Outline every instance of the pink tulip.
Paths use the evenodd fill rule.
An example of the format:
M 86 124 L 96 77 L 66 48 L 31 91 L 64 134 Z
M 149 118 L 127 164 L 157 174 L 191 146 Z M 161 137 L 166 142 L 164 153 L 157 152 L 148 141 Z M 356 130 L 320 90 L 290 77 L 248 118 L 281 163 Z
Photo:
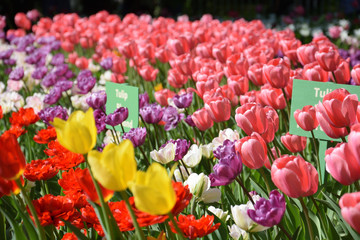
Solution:
M 352 153 L 350 149 L 350 145 L 347 143 L 340 143 L 335 146 L 337 147 L 327 149 L 325 153 L 326 168 L 333 178 L 339 182 L 344 185 L 349 185 L 356 181 L 360 179 L 360 164 Z
M 323 69 L 320 66 L 317 62 L 313 62 L 313 63 L 306 64 L 303 69 L 303 70 L 302 74 L 305 80 L 315 81 L 322 82 L 327 82 L 329 78 L 329 73 L 327 72 Z
M 251 65 L 248 70 L 248 77 L 251 82 L 257 86 L 260 86 L 265 84 L 266 83 L 266 79 L 264 78 L 263 77 L 262 69 L 263 65 L 259 63 L 254 63 L 256 64 Z
M 360 85 L 360 64 L 356 64 L 358 65 L 355 65 L 351 71 L 351 76 L 354 81 L 356 85 Z
M 203 109 L 199 109 L 192 114 L 191 117 L 191 118 L 196 126 L 199 130 L 204 131 L 212 127 L 213 125 L 213 121 L 205 108 L 201 108 Z
M 232 91 L 238 96 L 245 94 L 248 91 L 249 87 L 249 83 L 248 78 L 240 75 L 233 75 L 229 77 L 228 76 L 227 82 Z
M 317 115 L 321 115 L 323 119 L 327 121 L 331 126 L 338 128 L 350 126 L 356 121 L 356 115 L 358 104 L 358 98 L 356 94 L 351 94 L 345 89 L 337 89 L 325 95 L 321 104 L 320 100 L 316 107 Z M 319 123 L 320 121 L 318 117 Z
M 22 29 L 29 30 L 31 27 L 31 22 L 27 17 L 25 13 L 21 12 L 20 12 L 15 15 L 15 24 L 20 28 L 24 28 Z
M 155 99 L 160 105 L 164 106 L 168 106 L 168 98 L 173 98 L 175 95 L 176 94 L 172 91 L 168 89 L 161 89 L 163 90 L 156 91 L 154 94 Z
M 222 97 L 217 97 L 206 102 L 205 104 L 205 108 L 214 122 L 223 122 L 229 120 L 231 115 L 231 105 L 230 101 L 226 98 Z
M 139 75 L 146 81 L 155 81 L 158 73 L 159 71 L 158 69 L 154 69 L 151 65 L 145 65 L 138 69 L 138 71 Z
M 331 47 L 325 47 L 321 49 L 319 49 L 319 51 L 315 53 L 315 57 L 320 66 L 326 71 L 335 71 L 340 62 L 341 57 L 340 56 L 337 50 Z
M 304 130 L 307 131 L 311 131 L 315 129 L 319 125 L 316 115 L 315 107 L 311 105 L 307 105 L 300 109 L 302 110 L 298 109 L 294 112 L 294 116 L 295 120 L 300 127 Z
M 341 213 L 346 222 L 360 234 L 360 223 L 359 225 L 360 219 L 360 192 L 356 192 L 354 193 L 347 193 L 342 196 L 339 202 L 340 207 L 341 209 Z
M 318 49 L 317 45 L 313 43 L 309 43 L 301 46 L 296 49 L 299 62 L 304 66 L 310 63 L 312 63 L 316 61 L 315 57 L 315 53 L 319 50 Z
M 267 148 L 266 143 L 264 140 L 258 133 L 254 132 L 249 136 L 236 141 L 235 146 L 236 151 L 240 154 L 242 161 L 244 165 L 251 169 L 257 169 L 263 166 L 265 161 L 267 158 Z
M 247 59 L 243 53 L 236 53 L 227 58 L 226 62 L 226 66 L 224 69 L 225 74 L 228 78 L 229 77 L 233 75 L 237 75 L 246 76 L 249 66 Z
M 306 147 L 307 138 L 296 135 L 291 135 L 293 134 L 286 133 L 286 135 L 282 136 L 281 137 L 281 141 L 284 146 L 291 152 L 293 153 L 302 152 Z
M 281 58 L 277 58 L 279 59 L 274 59 L 269 61 L 268 63 L 263 66 L 263 76 L 270 85 L 275 88 L 285 88 L 289 80 L 290 76 L 290 67 L 288 63 L 283 59 Z
M 273 107 L 275 109 L 284 109 L 286 106 L 286 102 L 283 93 L 281 89 L 271 87 L 269 84 L 264 84 L 266 85 L 262 86 L 259 95 L 260 104 Z
M 331 79 L 334 81 L 336 80 L 336 83 L 343 84 L 348 84 L 350 80 L 350 70 L 349 63 L 350 59 L 345 60 L 341 59 L 339 64 L 334 72 L 335 78 L 336 78 L 335 80 L 332 74 L 330 74 Z
M 318 188 L 318 173 L 314 167 L 314 166 L 300 157 L 288 155 L 283 155 L 283 156 L 275 160 L 271 168 L 271 176 L 272 180 L 277 187 L 285 194 L 290 197 L 294 198 L 305 197 L 310 196 L 316 193 Z
M 353 155 L 356 159 L 359 165 L 360 165 L 360 123 L 356 123 L 358 124 L 354 124 L 351 128 L 351 131 L 349 135 L 348 136 L 348 144 L 351 151 Z
M 175 88 L 179 88 L 183 87 L 183 85 L 187 83 L 188 79 L 188 77 L 180 73 L 175 69 L 170 69 L 168 72 L 168 74 L 167 79 L 170 85 L 171 86 Z

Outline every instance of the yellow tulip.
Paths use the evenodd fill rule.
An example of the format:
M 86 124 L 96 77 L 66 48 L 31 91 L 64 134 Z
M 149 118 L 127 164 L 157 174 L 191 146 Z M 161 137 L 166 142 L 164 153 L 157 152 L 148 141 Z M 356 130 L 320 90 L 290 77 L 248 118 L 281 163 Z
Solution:
M 125 140 L 119 145 L 112 143 L 108 144 L 101 152 L 94 150 L 88 153 L 88 161 L 92 170 L 94 176 L 96 180 L 100 182 L 105 188 L 116 191 L 121 191 L 126 190 L 128 186 L 128 182 L 134 179 L 136 172 L 137 165 L 135 159 L 133 143 L 129 140 Z
M 132 192 L 134 196 L 135 204 L 138 209 L 144 212 L 154 215 L 162 215 L 166 214 L 170 212 L 174 206 L 176 202 L 176 197 L 174 189 L 173 190 L 171 179 L 168 174 L 165 168 L 158 163 L 152 163 L 146 172 L 139 171 L 137 172 L 134 180 L 129 185 L 129 187 Z
M 80 154 L 85 154 L 89 152 L 94 147 L 96 143 L 97 131 L 93 114 L 93 109 L 89 107 L 89 110 L 85 113 L 81 111 L 74 111 L 70 116 L 67 121 L 65 121 L 59 118 L 55 118 L 52 124 L 55 128 L 57 134 L 57 138 L 60 144 L 64 147 L 72 152 Z

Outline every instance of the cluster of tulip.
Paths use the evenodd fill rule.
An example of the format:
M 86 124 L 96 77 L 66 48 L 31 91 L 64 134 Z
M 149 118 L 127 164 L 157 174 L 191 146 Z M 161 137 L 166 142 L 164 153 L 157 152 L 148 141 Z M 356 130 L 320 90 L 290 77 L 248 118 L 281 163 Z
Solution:
M 128 14 L 124 18 L 102 11 L 87 18 L 81 18 L 75 14 L 60 14 L 52 18 L 40 18 L 36 11 L 16 14 L 15 22 L 19 29 L 2 32 L 5 26 L 4 16 L 0 18 L 0 212 L 1 238 L 34 239 L 163 239 L 319 239 L 360 238 L 360 154 L 359 150 L 360 114 L 358 96 L 336 86 L 343 84 L 360 85 L 360 64 L 353 66 L 326 36 L 316 36 L 309 44 L 302 44 L 291 30 L 267 29 L 260 20 L 218 21 L 208 14 L 195 21 L 189 21 L 188 17 L 154 19 L 147 15 Z M 134 109 L 119 106 L 115 111 L 109 113 L 107 81 L 139 87 L 139 125 L 126 132 L 124 124 Z M 322 82 L 333 82 L 334 88 L 315 106 L 309 106 L 290 112 L 294 79 Z M 334 141 L 341 139 L 344 143 L 330 143 L 323 160 L 319 158 L 318 141 L 312 132 L 319 127 Z M 293 116 L 299 127 L 312 133 L 312 138 L 289 134 L 289 119 Z M 325 161 L 327 171 L 321 177 L 321 164 Z

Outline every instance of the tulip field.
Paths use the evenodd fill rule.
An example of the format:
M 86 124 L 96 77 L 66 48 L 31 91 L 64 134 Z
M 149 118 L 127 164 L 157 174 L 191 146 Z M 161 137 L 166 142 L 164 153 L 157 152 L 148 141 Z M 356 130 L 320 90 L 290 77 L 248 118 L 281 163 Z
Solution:
M 176 19 L 130 14 L 121 17 L 104 11 L 83 18 L 76 14 L 57 14 L 53 18 L 41 17 L 37 10 L 15 15 L 16 29 L 9 29 L 4 16 L 0 16 L 0 239 L 62 239 L 66 240 L 157 239 L 253 240 L 308 239 L 360 239 L 360 72 L 359 29 L 353 29 L 347 20 L 337 20 L 324 31 L 314 31 L 305 38 L 301 27 L 272 28 L 261 21 L 240 19 L 221 21 L 208 14 L 192 21 L 185 15 Z

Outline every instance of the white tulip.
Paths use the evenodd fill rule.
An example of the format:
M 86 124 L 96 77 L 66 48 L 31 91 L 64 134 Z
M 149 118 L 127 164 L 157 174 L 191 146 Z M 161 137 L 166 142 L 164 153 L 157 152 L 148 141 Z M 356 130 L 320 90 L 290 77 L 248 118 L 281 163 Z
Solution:
M 183 162 L 184 162 L 186 166 L 192 168 L 196 166 L 200 163 L 202 156 L 202 149 L 200 148 L 195 144 L 193 144 L 190 148 L 187 153 L 183 158 Z
M 211 182 L 209 178 L 205 175 L 202 173 L 200 174 L 192 173 L 189 177 L 184 183 L 184 185 L 188 185 L 190 192 L 196 197 L 197 201 L 202 201 L 205 203 L 219 202 L 221 197 L 221 192 L 219 189 L 215 188 L 210 188 Z
M 166 164 L 174 160 L 175 158 L 176 149 L 176 145 L 175 144 L 170 142 L 165 147 L 160 149 L 159 151 L 155 150 L 151 151 L 150 154 L 151 158 L 155 161 L 164 164 Z
M 228 215 L 228 211 L 223 211 L 223 210 L 219 208 L 215 208 L 214 206 L 210 206 L 209 208 L 208 206 L 208 210 L 215 215 L 221 220 L 224 222 L 225 222 L 231 217 Z

